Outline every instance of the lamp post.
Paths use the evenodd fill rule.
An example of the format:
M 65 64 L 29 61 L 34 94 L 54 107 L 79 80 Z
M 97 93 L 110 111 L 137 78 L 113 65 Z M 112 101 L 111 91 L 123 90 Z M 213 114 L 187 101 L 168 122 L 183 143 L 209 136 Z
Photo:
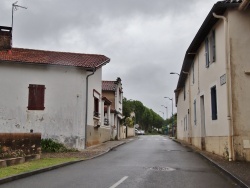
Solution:
M 172 136 L 174 136 L 174 123 L 173 110 L 173 98 L 165 97 L 163 98 L 166 98 L 172 101 Z
M 168 107 L 167 107 L 163 105 L 160 106 L 164 106 L 162 107 L 166 108 L 166 119 L 168 119 Z
M 163 120 L 164 118 L 164 112 L 160 111 L 158 112 L 161 112 L 163 115 Z

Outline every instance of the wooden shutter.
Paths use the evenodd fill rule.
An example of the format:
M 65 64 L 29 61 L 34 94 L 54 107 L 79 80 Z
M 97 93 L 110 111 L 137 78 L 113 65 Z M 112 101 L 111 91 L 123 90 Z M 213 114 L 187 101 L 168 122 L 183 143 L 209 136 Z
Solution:
M 209 67 L 209 41 L 207 37 L 205 40 L 205 51 L 206 55 L 205 53 L 206 63 L 206 67 Z
M 42 85 L 29 84 L 29 88 L 28 105 L 28 110 L 43 110 L 45 109 L 44 104 L 45 87 L 46 86 Z

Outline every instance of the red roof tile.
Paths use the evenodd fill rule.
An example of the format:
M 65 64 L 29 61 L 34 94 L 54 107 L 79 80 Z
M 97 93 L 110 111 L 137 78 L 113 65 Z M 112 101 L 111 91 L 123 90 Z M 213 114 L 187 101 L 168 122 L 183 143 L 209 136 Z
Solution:
M 39 50 L 27 49 L 17 48 L 13 48 L 9 51 L 4 50 L 0 51 L 0 61 L 11 61 L 24 63 L 41 64 L 49 64 L 54 65 L 71 66 L 89 68 L 98 68 L 103 65 L 104 65 L 110 61 L 110 59 L 103 55 L 74 53 L 64 52 L 47 51 Z
M 102 81 L 102 90 L 105 91 L 115 91 L 116 87 L 116 81 Z

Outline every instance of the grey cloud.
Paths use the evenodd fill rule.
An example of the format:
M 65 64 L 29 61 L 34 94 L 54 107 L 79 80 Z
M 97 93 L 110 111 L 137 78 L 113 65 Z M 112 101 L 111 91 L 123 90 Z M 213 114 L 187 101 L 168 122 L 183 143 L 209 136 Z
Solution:
M 161 104 L 170 105 L 168 101 L 164 100 L 163 96 L 175 97 L 173 91 L 175 89 L 178 79 L 177 75 L 169 75 L 170 71 L 179 72 L 181 67 L 185 52 L 190 43 L 212 5 L 217 1 L 215 0 L 202 1 L 194 0 L 178 0 L 176 1 L 170 0 L 82 0 L 19 0 L 18 4 L 29 7 L 27 10 L 20 9 L 14 13 L 14 31 L 13 38 L 14 46 L 18 47 L 62 51 L 69 51 L 85 53 L 92 53 L 103 54 L 111 58 L 111 62 L 103 67 L 103 79 L 108 80 L 114 80 L 118 77 L 122 78 L 125 97 L 142 101 L 145 105 L 157 112 L 162 109 Z M 14 3 L 7 0 L 0 0 L 0 25 L 11 25 L 11 4 Z

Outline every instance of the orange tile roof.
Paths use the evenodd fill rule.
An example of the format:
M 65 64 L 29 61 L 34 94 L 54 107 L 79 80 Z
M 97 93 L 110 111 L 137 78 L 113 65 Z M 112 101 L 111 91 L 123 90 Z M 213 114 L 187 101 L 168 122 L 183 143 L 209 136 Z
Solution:
M 115 91 L 116 89 L 116 81 L 102 81 L 102 90 L 105 91 Z
M 46 64 L 68 66 L 80 67 L 89 68 L 98 68 L 104 65 L 110 61 L 110 59 L 104 55 L 88 54 L 73 53 L 67 52 L 45 51 L 43 50 L 25 49 L 19 48 L 13 48 L 10 50 L 1 50 L 0 53 L 0 61 L 7 61 L 23 63 L 42 64 Z

